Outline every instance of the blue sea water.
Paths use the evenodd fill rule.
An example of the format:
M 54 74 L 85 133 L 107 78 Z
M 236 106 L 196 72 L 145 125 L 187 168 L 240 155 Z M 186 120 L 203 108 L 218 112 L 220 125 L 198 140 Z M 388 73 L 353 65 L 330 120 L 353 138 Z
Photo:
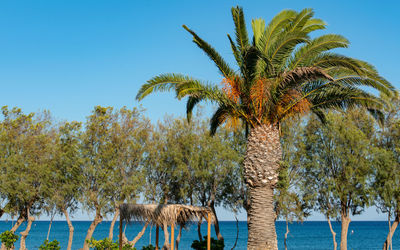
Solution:
M 313 221 L 308 222 L 288 224 L 290 231 L 287 242 L 289 249 L 294 249 L 298 250 L 303 249 L 333 249 L 332 237 L 327 222 Z M 388 231 L 388 226 L 387 222 L 381 221 L 354 221 L 350 223 L 348 239 L 348 249 L 381 249 Z M 35 221 L 26 242 L 28 249 L 37 249 L 46 238 L 49 222 L 47 221 Z M 68 227 L 66 221 L 54 221 L 52 225 L 50 236 L 50 240 L 57 239 L 61 245 L 61 249 L 66 249 L 68 240 Z M 237 231 L 236 222 L 232 221 L 222 221 L 220 224 L 221 231 L 225 239 L 225 249 L 231 249 L 235 242 Z M 86 232 L 91 222 L 87 221 L 72 221 L 75 229 L 72 249 L 78 249 L 82 248 Z M 193 240 L 198 239 L 197 225 L 192 225 L 183 231 L 181 241 L 179 245 L 179 249 L 189 249 Z M 237 245 L 235 249 L 246 249 L 247 239 L 247 222 L 239 222 L 239 235 Z M 96 229 L 93 236 L 97 239 L 108 237 L 109 228 L 110 222 L 102 222 Z M 131 241 L 142 228 L 142 223 L 135 222 L 128 225 L 126 232 L 127 238 Z M 285 230 L 285 222 L 277 221 L 276 227 L 278 238 L 279 249 L 284 249 L 283 241 Z M 137 249 L 141 249 L 142 246 L 149 244 L 150 236 L 148 228 L 145 234 L 136 245 Z M 0 232 L 10 229 L 12 225 L 11 221 L 0 221 Z M 393 238 L 393 249 L 400 249 L 400 238 L 397 231 Z M 340 222 L 333 222 L 334 229 L 337 234 L 337 238 L 338 246 L 340 243 Z M 151 241 L 154 246 L 155 240 L 155 228 L 152 227 Z M 118 222 L 114 231 L 114 241 L 118 236 Z M 202 228 L 203 237 L 206 235 L 206 224 L 203 223 Z M 160 229 L 160 245 L 164 241 L 163 236 L 163 231 Z M 22 224 L 17 232 L 22 232 L 27 224 Z M 175 238 L 179 231 L 175 230 Z M 16 244 L 18 250 L 19 244 L 19 240 Z M 214 231 L 212 231 L 213 236 L 215 237 Z

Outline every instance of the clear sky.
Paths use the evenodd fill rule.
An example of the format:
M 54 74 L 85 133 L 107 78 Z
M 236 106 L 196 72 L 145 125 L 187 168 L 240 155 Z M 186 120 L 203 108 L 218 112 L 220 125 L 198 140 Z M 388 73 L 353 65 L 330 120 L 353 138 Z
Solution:
M 190 74 L 195 77 L 217 83 L 222 81 L 216 69 L 209 60 L 191 41 L 190 35 L 182 28 L 182 23 L 194 30 L 204 39 L 212 44 L 228 61 L 234 63 L 226 33 L 233 34 L 233 25 L 230 14 L 230 8 L 238 4 L 244 8 L 248 28 L 252 18 L 262 17 L 268 21 L 282 9 L 291 9 L 300 10 L 306 7 L 315 8 L 315 16 L 328 22 L 328 29 L 317 34 L 336 33 L 343 35 L 351 41 L 351 47 L 338 52 L 368 61 L 376 66 L 380 73 L 399 88 L 400 82 L 398 59 L 400 55 L 400 22 L 399 15 L 400 3 L 396 1 L 374 1 L 370 0 L 356 1 L 267 1 L 156 1 L 152 0 L 140 1 L 67 0 L 61 1 L 43 0 L 36 1 L 0 1 L 0 105 L 18 106 L 25 112 L 33 112 L 45 109 L 50 110 L 57 119 L 84 121 L 95 105 L 120 107 L 125 106 L 131 107 L 139 105 L 134 98 L 140 86 L 153 76 L 161 73 L 172 72 Z M 175 100 L 172 94 L 157 94 L 147 98 L 141 103 L 146 110 L 146 114 L 155 122 L 166 114 L 184 115 L 185 104 Z M 376 214 L 374 207 L 356 219 L 386 219 Z M 221 210 L 222 219 L 233 219 L 232 215 Z M 75 219 L 83 219 L 87 216 L 77 215 Z M 313 215 L 311 219 L 324 219 Z M 246 217 L 242 213 L 241 220 Z

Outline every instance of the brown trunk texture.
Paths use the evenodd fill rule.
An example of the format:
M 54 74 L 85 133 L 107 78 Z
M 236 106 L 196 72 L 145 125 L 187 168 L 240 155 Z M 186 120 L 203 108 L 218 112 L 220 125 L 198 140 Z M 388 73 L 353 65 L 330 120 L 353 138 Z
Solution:
M 131 248 L 133 248 L 137 242 L 144 234 L 147 227 L 149 223 L 147 222 L 146 222 L 142 229 L 133 240 L 128 243 L 133 247 Z
M 340 249 L 343 250 L 347 250 L 347 242 L 348 228 L 351 221 L 349 215 L 348 217 L 348 213 L 342 213 L 341 216 L 341 236 Z
M 286 232 L 284 238 L 284 242 L 285 250 L 287 250 L 287 237 L 290 231 L 289 232 L 288 222 L 286 218 Z
M 168 225 L 167 224 L 163 224 L 164 238 L 165 238 L 164 245 L 163 245 L 162 249 L 167 250 L 169 250 L 170 249 L 169 238 Z
M 179 249 L 179 243 L 181 238 L 183 226 L 181 224 L 180 226 L 178 236 L 177 235 L 175 247 L 177 250 Z
M 14 233 L 16 232 L 16 231 L 19 227 L 25 220 L 24 216 L 22 215 L 20 215 L 13 227 L 12 227 L 10 231 Z
M 111 222 L 110 228 L 109 231 L 109 239 L 112 240 L 113 240 L 113 232 L 115 224 L 119 215 L 119 209 L 117 206 L 115 209 L 115 213 Z
M 251 129 L 248 139 L 246 156 L 244 162 L 244 175 L 246 184 L 249 191 L 250 201 L 248 211 L 248 249 L 251 250 L 255 249 L 259 250 L 263 249 L 274 250 L 278 249 L 277 242 L 277 238 L 275 228 L 275 214 L 273 200 L 273 196 L 274 188 L 278 180 L 279 170 L 279 166 L 282 156 L 282 152 L 279 137 L 279 130 L 277 126 L 269 125 L 262 125 Z
M 94 232 L 97 226 L 102 220 L 103 219 L 100 213 L 100 208 L 97 208 L 96 206 L 96 214 L 95 218 L 91 224 L 87 232 L 87 233 L 84 244 L 83 249 L 84 250 L 89 250 L 89 246 L 88 241 L 91 239 Z
M 50 221 L 48 230 L 46 240 L 49 240 L 50 233 L 51 231 L 52 223 L 54 219 L 55 214 L 54 211 L 51 215 L 51 220 Z
M 385 241 L 383 246 L 383 250 L 388 250 L 390 245 L 389 242 L 391 242 L 392 237 L 395 232 L 396 229 L 399 223 L 400 219 L 399 215 L 397 215 L 394 222 L 392 223 L 390 231 L 387 236 L 386 241 Z
M 327 218 L 327 219 L 331 233 L 333 238 L 333 242 L 334 250 L 338 249 L 337 248 L 336 235 L 335 231 L 334 231 L 332 226 L 331 223 L 330 218 Z
M 199 220 L 197 224 L 197 229 L 198 233 L 199 241 L 202 241 L 201 226 L 202 220 Z
M 25 245 L 26 239 L 30 231 L 32 224 L 35 219 L 33 216 L 28 216 L 28 221 L 27 226 L 25 230 L 26 231 L 21 232 L 20 245 L 20 250 L 26 250 L 26 243 Z
M 74 230 L 74 228 L 71 221 L 69 217 L 69 215 L 66 209 L 64 209 L 62 210 L 66 218 L 67 223 L 69 228 L 69 236 L 67 250 L 71 250 L 72 246 Z
M 212 201 L 211 200 L 210 207 L 214 215 L 215 219 L 214 228 L 215 228 L 215 232 L 217 236 L 218 240 L 222 240 L 224 239 L 221 233 L 220 233 L 218 217 L 217 216 L 215 208 L 215 203 L 216 202 Z

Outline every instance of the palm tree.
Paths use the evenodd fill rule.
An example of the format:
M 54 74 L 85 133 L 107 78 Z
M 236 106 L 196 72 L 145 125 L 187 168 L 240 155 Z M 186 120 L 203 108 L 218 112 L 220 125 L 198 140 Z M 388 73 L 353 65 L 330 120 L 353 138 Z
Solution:
M 215 49 L 187 27 L 183 26 L 193 37 L 193 41 L 217 66 L 222 77 L 222 85 L 207 83 L 189 76 L 178 74 L 162 74 L 154 77 L 141 87 L 136 97 L 137 101 L 154 92 L 175 91 L 178 99 L 187 98 L 187 116 L 189 120 L 195 105 L 203 101 L 208 101 L 218 106 L 210 121 L 211 134 L 215 133 L 217 128 L 226 122 L 242 125 L 247 133 L 247 150 L 244 163 L 244 176 L 249 195 L 248 222 L 248 249 L 277 249 L 277 241 L 275 229 L 275 215 L 273 203 L 274 188 L 277 182 L 282 152 L 280 142 L 280 124 L 286 119 L 292 116 L 301 116 L 313 111 L 323 122 L 325 109 L 342 109 L 358 106 L 366 107 L 375 117 L 380 117 L 380 111 L 385 103 L 376 96 L 368 92 L 363 86 L 371 87 L 392 96 L 396 91 L 391 84 L 379 75 L 371 64 L 332 52 L 336 48 L 346 48 L 349 44 L 348 40 L 339 35 L 329 34 L 313 38 L 308 37 L 312 31 L 324 29 L 326 25 L 322 20 L 314 18 L 312 9 L 305 9 L 299 12 L 291 10 L 285 10 L 276 15 L 267 26 L 263 19 L 252 20 L 253 39 L 249 40 L 242 8 L 234 6 L 232 13 L 235 29 L 235 41 L 228 35 L 229 40 L 238 68 L 237 70 L 231 68 Z

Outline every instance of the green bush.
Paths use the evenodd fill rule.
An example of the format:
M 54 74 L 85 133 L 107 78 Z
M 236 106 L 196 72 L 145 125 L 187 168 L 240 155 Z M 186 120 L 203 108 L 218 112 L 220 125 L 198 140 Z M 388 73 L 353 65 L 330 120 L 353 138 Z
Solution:
M 43 244 L 39 247 L 39 250 L 60 250 L 61 248 L 59 244 L 61 244 L 56 240 L 54 240 L 50 242 L 47 240 L 45 240 Z
M 147 246 L 143 246 L 142 249 L 143 250 L 155 250 L 155 246 L 154 246 L 151 244 Z
M 207 236 L 203 236 L 204 240 L 200 241 L 196 240 L 192 243 L 191 247 L 196 250 L 206 250 L 207 248 Z M 225 245 L 224 244 L 224 240 L 217 240 L 213 238 L 211 238 L 211 249 L 216 250 L 223 250 Z
M 14 244 L 19 238 L 19 236 L 12 232 L 8 230 L 0 234 L 0 238 L 1 242 L 6 248 L 7 249 L 12 249 L 14 248 Z
M 93 238 L 90 240 L 88 240 L 89 246 L 89 247 L 94 249 L 95 250 L 118 250 L 119 248 L 119 242 L 117 241 L 114 242 L 108 238 L 104 238 L 103 240 L 96 240 Z M 135 250 L 137 249 L 133 247 L 128 244 L 127 244 L 123 246 L 123 250 Z

